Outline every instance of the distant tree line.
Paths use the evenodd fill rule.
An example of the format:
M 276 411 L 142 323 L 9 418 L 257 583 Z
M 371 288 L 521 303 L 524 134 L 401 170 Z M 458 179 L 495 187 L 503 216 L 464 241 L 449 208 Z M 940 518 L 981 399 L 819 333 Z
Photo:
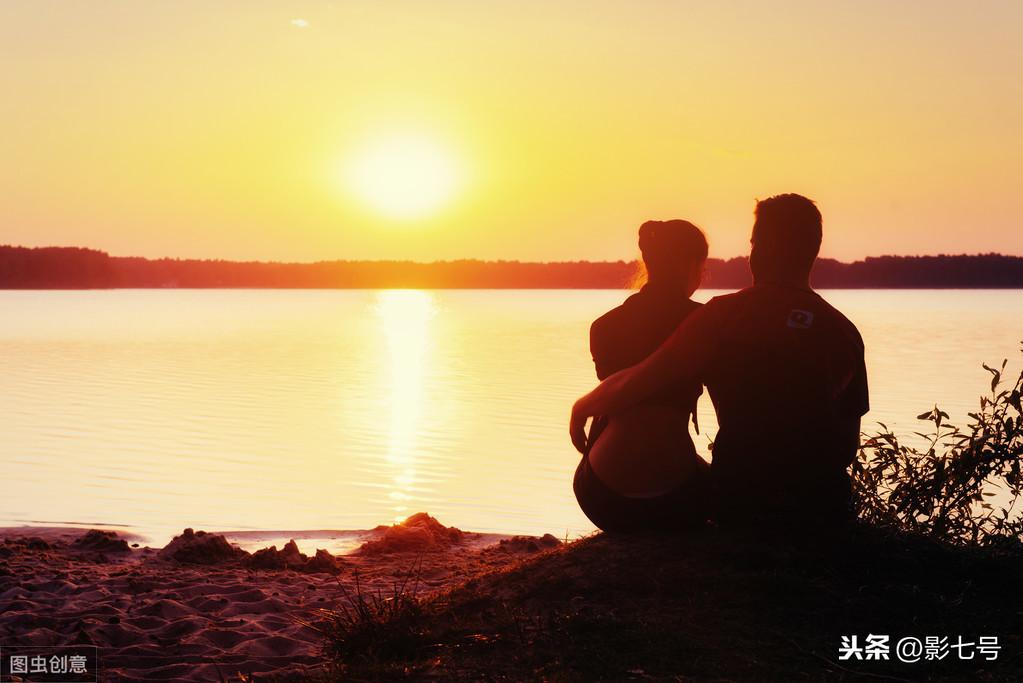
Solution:
M 113 257 L 99 250 L 68 247 L 33 248 L 0 245 L 0 289 L 174 288 L 620 288 L 630 286 L 637 273 L 636 263 L 624 261 L 600 262 L 583 261 L 540 263 L 531 262 L 463 260 L 422 263 L 407 261 L 327 261 L 311 263 L 242 262 L 220 260 L 150 259 L 135 257 Z M 819 288 L 1023 288 L 1023 257 L 985 254 L 981 255 L 882 256 L 849 263 L 828 259 L 819 259 L 813 274 L 813 284 Z M 746 258 L 708 259 L 704 288 L 741 288 L 751 282 Z

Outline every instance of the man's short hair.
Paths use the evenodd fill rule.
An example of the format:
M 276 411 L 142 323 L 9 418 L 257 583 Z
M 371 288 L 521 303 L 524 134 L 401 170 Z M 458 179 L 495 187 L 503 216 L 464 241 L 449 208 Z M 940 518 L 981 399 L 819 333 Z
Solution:
M 757 249 L 771 260 L 770 268 L 776 272 L 797 273 L 809 272 L 819 252 L 822 240 L 822 216 L 814 202 L 803 196 L 791 193 L 778 195 L 759 201 L 756 206 L 753 239 Z

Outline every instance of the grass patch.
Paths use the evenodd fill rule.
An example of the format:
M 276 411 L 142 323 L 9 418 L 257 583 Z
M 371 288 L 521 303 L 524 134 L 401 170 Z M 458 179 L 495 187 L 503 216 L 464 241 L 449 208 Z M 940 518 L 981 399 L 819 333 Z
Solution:
M 396 631 L 366 630 L 406 644 L 398 649 L 360 640 L 373 656 L 344 655 L 334 680 L 577 681 L 658 680 L 730 681 L 743 680 L 861 680 L 887 677 L 902 680 L 1017 680 L 1023 647 L 1018 630 L 1020 610 L 1012 601 L 1009 581 L 1023 570 L 1023 557 L 1019 552 L 950 547 L 921 537 L 859 525 L 843 539 L 793 539 L 736 536 L 710 530 L 679 538 L 594 536 L 476 578 L 419 603 L 412 629 L 405 617 L 396 618 Z M 838 662 L 840 636 L 869 633 L 924 637 L 928 635 L 999 636 L 1003 651 L 997 661 L 885 662 Z

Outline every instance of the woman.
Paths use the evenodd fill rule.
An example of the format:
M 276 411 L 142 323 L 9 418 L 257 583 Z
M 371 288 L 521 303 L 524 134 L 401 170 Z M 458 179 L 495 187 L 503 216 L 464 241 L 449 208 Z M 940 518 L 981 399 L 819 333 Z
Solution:
M 688 430 L 688 422 L 695 409 L 702 387 L 693 381 L 676 385 L 627 412 L 595 419 L 589 434 L 586 451 L 576 471 L 573 488 L 583 513 L 599 528 L 610 532 L 665 531 L 682 529 L 706 520 L 706 495 L 709 466 L 697 454 Z M 639 243 L 648 282 L 621 305 L 595 320 L 590 331 L 591 351 L 599 380 L 641 361 L 658 348 L 688 315 L 701 305 L 689 299 L 699 285 L 708 252 L 706 238 L 696 226 L 685 220 L 647 221 L 639 229 Z

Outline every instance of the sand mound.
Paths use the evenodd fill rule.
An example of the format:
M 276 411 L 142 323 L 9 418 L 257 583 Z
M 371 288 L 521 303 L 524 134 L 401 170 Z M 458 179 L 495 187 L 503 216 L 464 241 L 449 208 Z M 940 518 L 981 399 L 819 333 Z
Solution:
M 115 532 L 109 531 L 105 531 L 93 529 L 74 541 L 73 546 L 78 549 L 100 552 L 130 552 L 130 548 L 126 540 L 119 538 Z
M 465 536 L 464 532 L 454 527 L 446 527 L 428 514 L 420 512 L 413 515 L 400 524 L 377 527 L 374 531 L 381 532 L 381 537 L 376 540 L 367 541 L 355 553 L 362 555 L 373 555 L 393 553 L 441 550 L 462 542 Z
M 53 546 L 45 540 L 39 537 L 31 536 L 32 537 L 12 538 L 8 538 L 4 540 L 3 551 L 0 556 L 9 556 L 20 550 L 44 551 L 52 549 Z
M 269 547 L 257 550 L 246 563 L 249 567 L 256 569 L 279 570 L 287 569 L 289 565 L 289 560 L 292 560 L 291 565 L 296 563 L 290 555 L 283 550 L 279 551 L 275 544 Z M 291 541 L 285 547 L 285 551 L 292 542 Z
M 314 557 L 309 559 L 300 570 L 309 573 L 319 572 L 334 573 L 340 572 L 340 561 L 324 549 L 317 549 Z
M 340 571 L 341 561 L 323 549 L 318 549 L 312 558 L 300 552 L 294 540 L 290 540 L 281 550 L 277 550 L 276 545 L 256 551 L 246 562 L 247 566 L 254 569 L 280 570 L 291 569 L 307 573 L 314 573 L 321 572 L 335 574 Z
M 170 560 L 185 564 L 212 565 L 240 560 L 249 556 L 247 552 L 233 546 L 221 535 L 209 534 L 203 531 L 196 532 L 187 527 L 181 535 L 173 538 L 171 542 L 157 553 L 160 559 Z
M 500 540 L 495 550 L 516 553 L 533 553 L 557 547 L 563 543 L 551 534 L 547 533 L 541 537 L 519 536 Z

